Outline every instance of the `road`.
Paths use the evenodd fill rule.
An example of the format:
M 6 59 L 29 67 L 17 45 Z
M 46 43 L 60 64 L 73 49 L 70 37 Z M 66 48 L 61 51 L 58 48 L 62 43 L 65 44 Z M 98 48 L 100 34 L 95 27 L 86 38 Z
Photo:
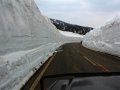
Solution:
M 114 56 L 107 54 L 94 51 L 88 49 L 82 46 L 81 44 L 77 43 L 75 44 L 67 44 L 62 46 L 60 50 L 53 59 L 52 63 L 51 63 L 46 72 L 45 75 L 59 74 L 68 73 L 81 73 L 81 72 L 83 73 L 88 72 L 86 73 L 91 72 L 119 72 L 120 70 L 120 58 L 116 56 Z
M 39 68 L 42 70 L 38 70 L 28 82 L 21 90 L 34 90 L 32 89 L 27 89 L 31 86 L 34 86 L 35 82 L 34 84 L 35 78 L 37 78 L 42 76 L 44 77 L 50 75 L 62 74 L 71 73 L 85 73 L 108 72 L 120 72 L 120 58 L 116 56 L 111 55 L 99 52 L 94 51 L 86 48 L 84 47 L 79 43 L 73 43 L 69 44 L 66 44 L 62 46 L 58 49 L 56 51 L 58 52 L 52 56 L 49 61 L 50 61 L 49 66 L 48 64 L 46 69 L 45 71 L 46 64 L 45 67 Z M 52 79 L 47 79 L 44 84 L 45 84 L 45 88 L 47 88 L 57 79 L 50 80 Z M 38 88 L 40 88 L 38 84 L 35 90 L 41 90 Z M 42 73 L 44 70 L 44 74 L 41 75 L 41 71 Z M 40 82 L 36 82 L 39 83 L 40 85 Z M 39 79 L 41 79 L 40 77 Z
M 83 73 L 100 72 L 120 72 L 120 58 L 116 56 L 114 56 L 107 54 L 99 52 L 94 51 L 86 48 L 84 47 L 79 43 L 75 43 L 73 44 L 66 44 L 59 48 L 58 52 L 54 58 L 53 59 L 47 70 L 44 75 L 44 76 L 60 74 L 71 73 Z M 50 82 L 50 80 L 47 81 Z

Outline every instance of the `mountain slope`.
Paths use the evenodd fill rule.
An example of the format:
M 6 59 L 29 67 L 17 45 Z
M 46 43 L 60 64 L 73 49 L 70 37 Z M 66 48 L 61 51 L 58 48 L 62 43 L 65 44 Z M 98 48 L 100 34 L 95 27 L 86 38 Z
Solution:
M 84 35 L 88 32 L 94 28 L 90 27 L 86 27 L 72 24 L 67 23 L 59 20 L 51 19 L 50 19 L 52 23 L 56 26 L 57 29 L 64 31 L 68 31 L 80 34 L 80 35 Z

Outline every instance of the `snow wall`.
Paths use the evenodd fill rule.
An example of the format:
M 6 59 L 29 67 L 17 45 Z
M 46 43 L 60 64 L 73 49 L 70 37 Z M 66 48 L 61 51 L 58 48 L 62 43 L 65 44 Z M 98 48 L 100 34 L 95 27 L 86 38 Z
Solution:
M 59 32 L 51 23 L 48 19 L 41 14 L 34 1 L 35 0 L 0 0 L 0 90 L 19 90 L 25 83 L 29 78 L 29 77 L 33 75 L 33 74 L 37 67 L 38 68 L 54 53 L 55 49 L 62 45 L 63 44 L 69 42 L 80 42 L 80 38 L 73 38 L 62 36 Z
M 120 56 L 120 15 L 116 16 L 109 20 L 102 26 L 91 31 L 85 35 L 83 41 L 83 45 L 88 48 L 102 52 L 103 52 L 115 55 Z
M 58 40 L 59 36 L 60 36 L 57 30 L 55 30 L 55 27 L 50 23 L 48 19 L 41 15 L 41 14 L 36 6 L 34 2 L 34 0 L 0 0 L 0 55 L 3 55 L 7 53 L 16 51 L 21 50 L 30 49 L 49 42 Z

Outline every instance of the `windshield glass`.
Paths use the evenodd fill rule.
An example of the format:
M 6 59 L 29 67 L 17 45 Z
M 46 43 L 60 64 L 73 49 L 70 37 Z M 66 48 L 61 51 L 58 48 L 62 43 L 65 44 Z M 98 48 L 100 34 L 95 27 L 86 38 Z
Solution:
M 59 0 L 0 0 L 0 90 L 49 90 L 53 89 L 54 90 L 58 87 L 63 87 L 60 89 L 64 90 L 77 87 L 82 86 L 88 87 L 95 84 L 100 86 L 107 85 L 112 87 L 110 88 L 106 87 L 105 86 L 106 90 L 111 90 L 111 88 L 118 90 L 120 89 L 116 83 L 119 83 L 120 69 L 120 7 L 120 0 Z M 101 84 L 103 81 L 108 81 L 105 83 Z M 109 83 L 109 81 L 113 81 L 113 83 Z M 114 80 L 110 78 L 117 78 Z M 83 82 L 80 81 L 84 78 Z M 93 90 L 92 86 L 90 90 Z M 103 90 L 103 88 L 100 89 Z

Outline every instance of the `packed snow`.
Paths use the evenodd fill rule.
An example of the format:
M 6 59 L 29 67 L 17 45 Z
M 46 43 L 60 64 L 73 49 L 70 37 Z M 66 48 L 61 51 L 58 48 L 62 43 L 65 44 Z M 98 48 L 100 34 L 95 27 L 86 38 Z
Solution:
M 84 46 L 89 48 L 95 50 L 111 54 L 115 55 L 120 56 L 120 17 L 119 15 L 109 20 L 102 26 L 91 31 L 84 36 L 83 43 Z
M 82 40 L 79 38 L 62 36 L 64 35 L 60 34 L 58 30 L 52 24 L 48 18 L 43 16 L 40 12 L 35 3 L 34 0 L 0 0 L 0 90 L 19 90 L 25 83 L 33 74 L 35 72 L 36 68 L 40 67 L 50 56 L 54 53 L 55 49 L 62 45 L 62 44 L 70 42 L 79 42 Z
M 65 31 L 63 31 L 59 30 L 60 33 L 65 36 L 70 37 L 77 37 L 82 39 L 83 37 L 84 36 L 76 33 Z
M 1 58 L 1 62 L 2 62 L 0 66 L 0 71 L 3 71 L 1 72 L 0 73 L 0 86 L 1 90 L 18 90 L 22 87 L 21 86 L 26 82 L 19 84 L 19 86 L 17 86 L 15 85 L 19 83 L 23 80 L 22 79 L 26 78 L 29 74 L 30 73 L 34 73 L 35 69 L 36 71 L 38 66 L 40 67 L 49 57 L 50 56 L 51 56 L 55 49 L 56 48 L 58 47 L 58 44 L 54 43 L 52 43 L 50 44 L 43 45 L 37 48 L 30 50 L 24 51 L 20 51 L 9 54 L 6 55 Z

